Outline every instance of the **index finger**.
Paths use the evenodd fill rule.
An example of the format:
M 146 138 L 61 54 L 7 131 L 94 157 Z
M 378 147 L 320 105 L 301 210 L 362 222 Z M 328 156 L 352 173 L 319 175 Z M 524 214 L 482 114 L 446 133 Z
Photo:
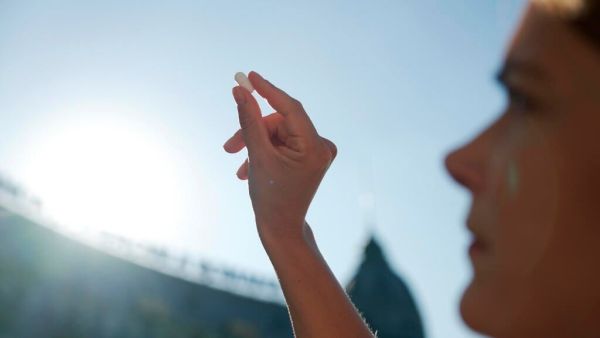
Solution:
M 261 76 L 261 75 L 253 71 L 247 76 L 258 93 L 267 100 L 270 105 L 280 113 L 285 116 L 290 114 L 305 113 L 300 102 L 293 98 L 285 92 L 272 84 Z
M 271 106 L 279 113 L 285 117 L 283 123 L 288 124 L 291 132 L 297 135 L 314 135 L 318 134 L 308 115 L 300 102 L 292 97 L 282 90 L 272 84 L 257 73 L 251 70 L 248 77 L 254 87 L 259 94 L 266 99 Z

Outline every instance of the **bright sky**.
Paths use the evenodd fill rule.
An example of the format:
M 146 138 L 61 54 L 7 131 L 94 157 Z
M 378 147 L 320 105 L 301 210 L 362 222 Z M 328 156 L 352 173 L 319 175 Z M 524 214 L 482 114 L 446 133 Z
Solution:
M 471 274 L 467 253 L 468 237 L 464 223 L 470 196 L 451 182 L 442 165 L 443 155 L 492 121 L 502 108 L 503 95 L 492 79 L 523 5 L 523 0 L 483 1 L 269 1 L 44 1 L 0 0 L 0 170 L 41 196 L 47 212 L 69 226 L 113 232 L 267 276 L 275 276 L 256 234 L 246 183 L 237 180 L 235 173 L 245 154 L 229 155 L 222 150 L 222 144 L 237 128 L 237 114 L 231 94 L 235 72 L 255 70 L 303 102 L 320 133 L 338 144 L 339 154 L 323 182 L 308 215 L 322 252 L 343 284 L 350 279 L 360 259 L 361 250 L 371 231 L 379 238 L 395 270 L 403 276 L 415 294 L 429 337 L 474 337 L 459 320 L 458 299 Z M 375 220 L 374 228 L 367 225 L 369 218 Z

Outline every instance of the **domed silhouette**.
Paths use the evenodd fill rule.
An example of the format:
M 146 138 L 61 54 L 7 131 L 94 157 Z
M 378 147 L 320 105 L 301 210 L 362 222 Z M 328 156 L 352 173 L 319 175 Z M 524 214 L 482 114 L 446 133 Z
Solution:
M 363 260 L 355 276 L 347 286 L 347 291 L 351 299 L 373 330 L 377 331 L 378 338 L 420 338 L 424 337 L 423 325 L 414 300 L 408 288 L 401 278 L 392 271 L 384 256 L 382 249 L 373 236 L 365 248 Z
M 24 194 L 11 185 L 4 184 L 0 176 L 0 192 L 7 196 L 12 196 L 13 200 L 0 199 L 0 284 L 5 291 L 0 294 L 0 331 L 7 337 L 65 336 L 74 337 L 159 337 L 270 338 L 293 338 L 287 307 L 281 302 L 258 297 L 256 291 L 273 292 L 273 288 L 265 289 L 252 276 L 242 279 L 240 275 L 204 261 L 189 261 L 185 256 L 176 264 L 185 268 L 173 269 L 173 260 L 164 249 L 140 246 L 133 247 L 126 239 L 110 237 L 110 246 L 92 245 L 67 235 L 40 218 L 29 215 L 27 210 L 39 210 L 39 203 L 29 200 L 23 201 Z M 379 338 L 423 338 L 422 323 L 411 294 L 402 280 L 392 271 L 375 239 L 371 239 L 365 249 L 363 260 L 347 289 L 351 298 Z M 194 266 L 198 267 L 194 275 L 187 274 Z

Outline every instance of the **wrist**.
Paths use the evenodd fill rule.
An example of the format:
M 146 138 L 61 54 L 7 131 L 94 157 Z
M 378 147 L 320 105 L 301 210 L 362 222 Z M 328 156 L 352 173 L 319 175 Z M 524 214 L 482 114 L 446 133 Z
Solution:
M 288 250 L 294 248 L 307 248 L 316 249 L 316 243 L 311 229 L 306 221 L 289 221 L 274 223 L 269 223 L 257 220 L 257 228 L 260 240 L 268 253 L 278 250 Z

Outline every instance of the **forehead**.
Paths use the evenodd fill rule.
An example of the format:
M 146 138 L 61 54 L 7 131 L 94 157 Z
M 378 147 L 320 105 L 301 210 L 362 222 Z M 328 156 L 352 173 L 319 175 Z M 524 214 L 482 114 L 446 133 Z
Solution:
M 529 5 L 525 13 L 509 47 L 506 58 L 508 60 L 513 60 L 520 64 L 528 64 L 546 72 L 552 69 L 554 65 L 561 63 L 561 55 L 559 46 L 569 42 L 564 36 L 566 28 L 555 19 L 550 18 L 533 5 Z
M 548 79 L 551 84 L 558 86 L 568 85 L 572 89 L 575 84 L 580 83 L 589 86 L 592 82 L 597 86 L 600 82 L 600 54 L 593 44 L 572 28 L 565 21 L 553 16 L 536 6 L 530 3 L 511 42 L 506 56 L 507 62 L 514 61 L 518 64 L 527 64 L 541 73 Z M 570 88 L 562 88 L 563 91 Z

